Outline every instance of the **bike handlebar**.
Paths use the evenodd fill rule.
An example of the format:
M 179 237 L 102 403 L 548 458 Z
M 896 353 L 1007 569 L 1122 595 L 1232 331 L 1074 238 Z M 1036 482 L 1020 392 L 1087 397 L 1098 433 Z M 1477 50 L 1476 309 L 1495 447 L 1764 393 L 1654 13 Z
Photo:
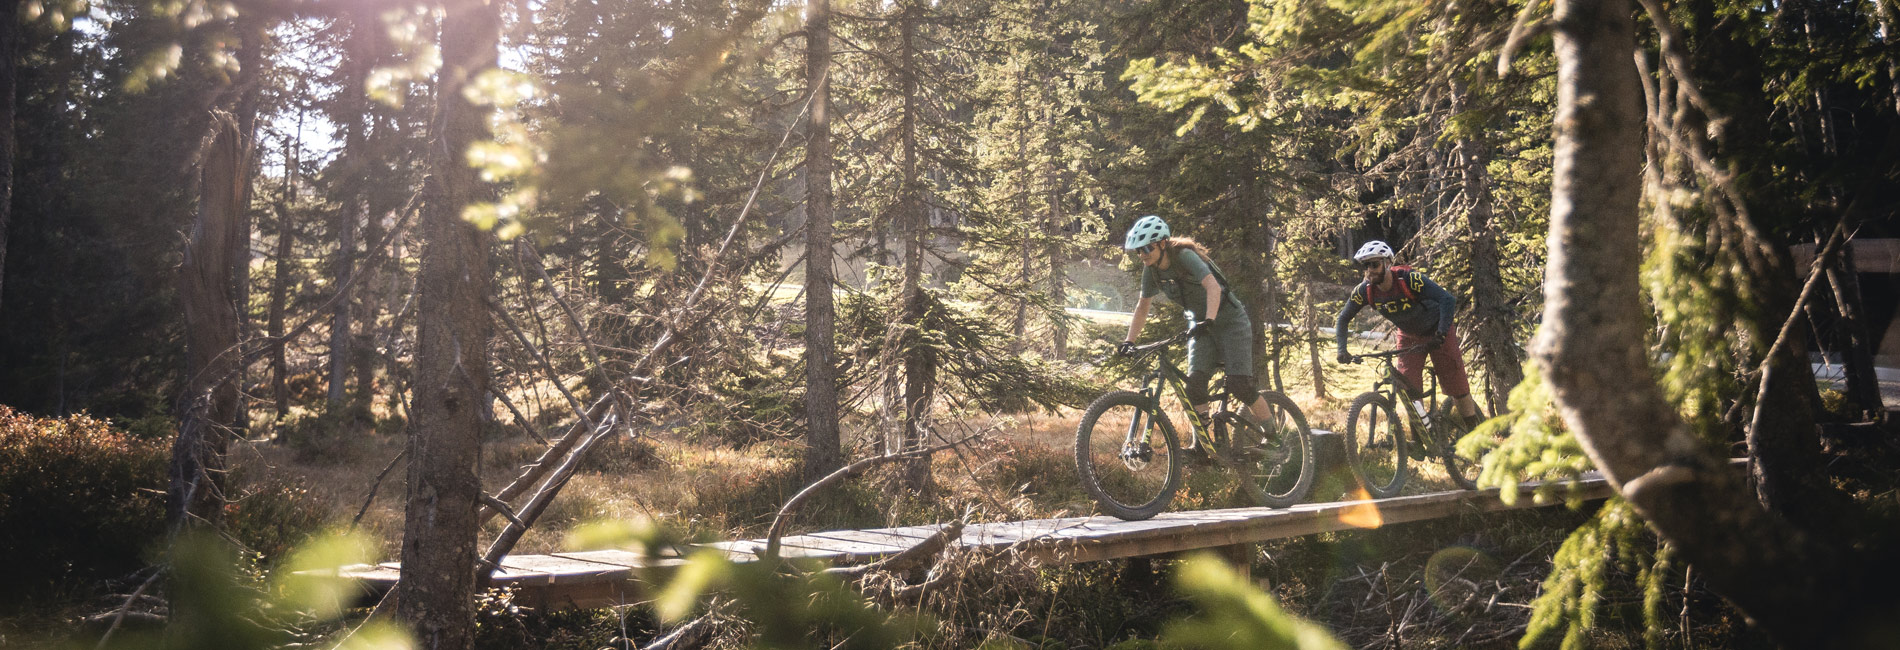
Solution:
M 1189 335 L 1185 330 L 1168 338 L 1150 344 L 1134 347 L 1135 357 L 1141 357 L 1185 341 Z

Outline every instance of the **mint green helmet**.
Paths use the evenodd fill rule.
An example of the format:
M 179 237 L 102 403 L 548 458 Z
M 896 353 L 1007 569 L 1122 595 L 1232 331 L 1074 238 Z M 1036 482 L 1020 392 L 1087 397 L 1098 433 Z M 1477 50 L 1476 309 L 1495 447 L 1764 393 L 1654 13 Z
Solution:
M 1134 250 L 1153 243 L 1167 239 L 1170 235 L 1170 229 L 1163 219 L 1154 215 L 1148 215 L 1137 220 L 1127 233 L 1124 250 Z

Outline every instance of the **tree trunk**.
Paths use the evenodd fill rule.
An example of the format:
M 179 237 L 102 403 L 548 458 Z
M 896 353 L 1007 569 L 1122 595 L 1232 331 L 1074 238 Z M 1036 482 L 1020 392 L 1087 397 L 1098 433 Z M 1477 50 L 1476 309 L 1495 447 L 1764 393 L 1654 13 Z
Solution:
M 333 286 L 342 287 L 332 306 L 327 372 L 328 384 L 327 400 L 333 409 L 347 398 L 346 384 L 352 364 L 357 363 L 352 306 L 358 284 L 343 285 L 352 269 L 357 246 L 357 229 L 364 221 L 366 173 L 370 156 L 367 146 L 367 101 L 365 84 L 372 61 L 372 39 L 379 37 L 375 32 L 376 19 L 365 12 L 354 12 L 350 18 L 350 35 L 344 64 L 347 68 L 343 87 L 346 124 L 344 148 L 339 158 L 340 206 L 333 231 L 339 243 L 331 274 Z M 358 386 L 359 394 L 368 395 L 370 386 Z
M 1860 418 L 1878 417 L 1885 410 L 1875 369 L 1870 335 L 1857 275 L 1852 245 L 1844 246 L 1834 263 L 1826 269 L 1834 300 L 1839 310 L 1840 326 L 1846 338 L 1846 349 L 1842 352 L 1847 397 L 1860 413 Z
M 1516 342 L 1515 325 L 1519 320 L 1506 299 L 1495 229 L 1491 225 L 1493 206 L 1488 169 L 1488 146 L 1480 140 L 1467 138 L 1456 142 L 1454 157 L 1460 164 L 1462 191 L 1468 208 L 1466 219 L 1470 237 L 1470 257 L 1472 284 L 1470 305 L 1474 324 L 1470 331 L 1487 379 L 1487 413 L 1500 413 L 1507 403 L 1509 393 L 1522 379 L 1522 363 Z M 1452 114 L 1456 115 L 1466 109 L 1469 94 L 1463 82 L 1454 79 L 1451 89 Z
M 922 329 L 928 326 L 929 306 L 921 284 L 926 228 L 917 148 L 921 133 L 918 83 L 915 57 L 919 6 L 907 1 L 900 10 L 900 75 L 903 94 L 903 108 L 899 129 L 902 153 L 900 176 L 902 184 L 899 214 L 903 225 L 904 271 L 901 289 L 901 352 L 904 368 L 904 394 L 903 450 L 908 451 L 926 448 L 926 421 L 934 397 L 936 362 L 932 349 L 925 344 Z M 905 483 L 913 491 L 923 491 L 928 485 L 930 460 L 927 456 L 906 462 Z
M 1855 565 L 1841 548 L 1828 548 L 1766 513 L 1752 497 L 1741 476 L 1691 433 L 1652 378 L 1645 351 L 1646 321 L 1637 271 L 1641 260 L 1638 211 L 1644 128 L 1638 79 L 1630 56 L 1636 45 L 1627 2 L 1560 0 L 1555 9 L 1559 78 L 1549 266 L 1546 279 L 1546 320 L 1533 349 L 1565 420 L 1597 467 L 1709 584 L 1785 645 L 1836 647 L 1856 638 L 1871 602 L 1892 603 L 1891 595 L 1870 599 L 1843 568 Z
M 1066 283 L 1063 238 L 1059 233 L 1062 227 L 1061 221 L 1063 217 L 1059 177 L 1053 163 L 1049 162 L 1047 199 L 1049 216 L 1047 220 L 1045 256 L 1049 265 L 1048 295 L 1055 314 L 1051 319 L 1052 338 L 1051 343 L 1051 359 L 1058 361 L 1065 360 L 1068 337 L 1068 328 L 1066 318 Z M 1054 120 L 1052 108 L 1045 119 Z M 1053 161 L 1057 152 L 1051 151 L 1049 160 Z M 1051 146 L 1052 150 L 1054 138 L 1050 138 Z
M 267 43 L 271 39 L 267 22 L 261 12 L 245 11 L 233 21 L 241 42 L 237 58 L 240 74 L 235 85 L 239 92 L 236 107 L 236 122 L 241 139 L 240 152 L 245 176 L 239 180 L 241 186 L 237 206 L 236 234 L 231 240 L 231 284 L 239 321 L 240 337 L 247 340 L 253 337 L 255 329 L 250 310 L 252 240 L 254 228 L 250 192 L 258 165 L 257 126 L 262 108 Z M 250 428 L 246 391 L 240 390 L 239 403 L 233 423 L 237 436 L 245 436 Z M 236 381 L 240 388 L 247 384 L 248 367 L 241 367 Z
M 19 2 L 0 2 L 0 298 L 4 298 L 6 257 L 14 175 L 15 138 L 14 129 L 17 67 L 16 62 L 20 29 L 18 16 Z
M 1304 303 L 1303 307 L 1304 321 L 1303 331 L 1307 339 L 1315 393 L 1316 398 L 1324 400 L 1328 398 L 1320 352 L 1321 338 L 1317 333 L 1319 319 L 1316 309 L 1313 287 L 1317 282 L 1309 274 L 1303 294 Z
M 1280 326 L 1285 320 L 1285 293 L 1278 279 L 1278 233 L 1263 214 L 1263 224 L 1259 231 L 1260 245 L 1266 270 L 1264 274 L 1265 285 L 1262 303 L 1259 309 L 1265 329 L 1266 364 L 1258 366 L 1260 370 L 1270 371 L 1272 390 L 1285 393 L 1285 386 L 1283 378 L 1281 353 L 1284 346 L 1285 334 Z
M 463 99 L 463 90 L 475 76 L 496 66 L 499 25 L 497 5 L 476 0 L 448 0 L 441 30 L 442 66 L 438 73 L 437 103 L 431 123 L 438 129 L 430 144 L 431 181 L 422 226 L 425 242 L 419 277 L 419 315 L 414 426 L 410 439 L 407 502 L 398 587 L 399 614 L 412 626 L 419 648 L 460 650 L 473 646 L 475 572 L 477 553 L 481 411 L 487 407 L 491 381 L 487 348 L 492 326 L 486 305 L 491 293 L 488 235 L 460 218 L 466 204 L 485 198 L 486 188 L 464 158 L 470 144 L 488 136 L 483 113 Z
M 833 300 L 833 212 L 832 177 L 833 158 L 829 119 L 830 19 L 829 0 L 812 0 L 808 6 L 808 26 L 807 79 L 812 91 L 805 169 L 807 188 L 806 258 L 805 286 L 806 296 L 806 357 L 808 446 L 806 458 L 806 476 L 815 482 L 843 465 L 838 419 L 835 337 L 835 308 Z
M 13 210 L 13 94 L 19 70 L 13 61 L 19 52 L 19 2 L 0 2 L 0 40 L 0 296 L 6 296 L 6 234 Z M 0 308 L 4 308 L 4 302 L 0 302 Z
M 1032 243 L 1041 229 L 1028 218 L 1030 214 L 1027 168 L 1029 164 L 1028 139 L 1028 107 L 1024 96 L 1025 84 L 1022 68 L 1017 68 L 1012 99 L 1016 107 L 1015 142 L 1015 164 L 1018 168 L 1020 186 L 1016 199 L 1016 218 L 1021 220 L 1020 245 L 1018 251 L 1018 291 L 1022 292 L 1016 297 L 1012 339 L 1009 350 L 1011 354 L 1020 354 L 1025 348 L 1029 316 L 1028 289 L 1031 285 L 1031 271 L 1035 249 Z
M 175 529 L 192 521 L 216 524 L 222 511 L 224 457 L 230 437 L 228 426 L 236 418 L 239 402 L 239 387 L 236 382 L 240 361 L 238 315 L 231 288 L 231 239 L 238 237 L 237 226 L 246 175 L 242 154 L 242 138 L 234 121 L 222 113 L 213 115 L 218 127 L 201 169 L 198 215 L 179 270 L 179 292 L 187 329 L 186 376 L 179 433 L 173 448 L 167 497 L 167 522 Z
M 280 201 L 276 207 L 279 229 L 274 258 L 274 275 L 268 315 L 268 335 L 273 340 L 281 340 L 285 332 L 285 313 L 290 277 L 289 269 L 294 240 L 289 207 Z M 282 422 L 288 415 L 289 408 L 288 371 L 286 345 L 279 344 L 272 347 L 270 360 L 274 409 L 274 422 Z
M 285 138 L 285 170 L 280 201 L 274 206 L 279 228 L 274 260 L 274 275 L 268 317 L 268 335 L 274 340 L 281 340 L 285 333 L 285 313 L 290 282 L 290 260 L 294 250 L 294 235 L 290 206 L 294 198 L 301 143 L 300 135 L 295 139 Z M 276 423 L 280 423 L 287 417 L 289 408 L 288 371 L 286 345 L 279 344 L 272 347 L 271 358 L 272 391 Z M 296 133 L 301 135 L 306 111 L 300 108 Z

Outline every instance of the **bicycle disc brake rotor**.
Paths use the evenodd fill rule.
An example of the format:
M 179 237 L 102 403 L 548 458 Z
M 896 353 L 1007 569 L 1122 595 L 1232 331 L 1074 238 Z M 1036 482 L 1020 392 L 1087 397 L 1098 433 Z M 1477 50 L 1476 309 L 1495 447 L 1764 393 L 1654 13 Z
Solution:
M 1145 441 L 1134 446 L 1125 446 L 1120 455 L 1122 463 L 1131 470 L 1138 471 L 1146 468 L 1152 461 L 1154 457 L 1152 446 Z

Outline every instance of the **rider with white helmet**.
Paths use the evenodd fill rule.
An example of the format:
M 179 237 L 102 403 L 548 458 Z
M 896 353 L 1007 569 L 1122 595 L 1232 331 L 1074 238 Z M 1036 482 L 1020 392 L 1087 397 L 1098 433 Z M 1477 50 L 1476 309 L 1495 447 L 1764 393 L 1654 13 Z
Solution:
M 1363 278 L 1347 298 L 1336 323 L 1336 341 L 1339 361 L 1345 363 L 1357 360 L 1347 352 L 1348 324 L 1362 308 L 1370 305 L 1399 329 L 1397 347 L 1404 348 L 1425 343 L 1427 349 L 1405 354 L 1395 359 L 1413 394 L 1422 390 L 1423 361 L 1429 353 L 1433 363 L 1433 371 L 1445 393 L 1459 405 L 1459 414 L 1471 419 L 1478 414 L 1477 404 L 1470 396 L 1469 383 L 1453 319 L 1457 304 L 1457 298 L 1414 268 L 1393 265 L 1394 251 L 1385 241 L 1374 240 L 1364 243 L 1352 257 L 1363 271 Z
M 1187 391 L 1190 403 L 1204 415 L 1211 400 L 1209 384 L 1214 368 L 1224 363 L 1227 376 L 1225 387 L 1229 395 L 1248 405 L 1255 419 L 1265 419 L 1267 406 L 1254 387 L 1252 329 L 1245 305 L 1228 288 L 1228 283 L 1208 254 L 1207 249 L 1190 238 L 1173 236 L 1170 228 L 1160 216 L 1148 215 L 1137 220 L 1128 232 L 1123 248 L 1134 253 L 1143 264 L 1140 298 L 1135 308 L 1126 339 L 1117 350 L 1124 355 L 1131 354 L 1143 328 L 1154 296 L 1163 295 L 1184 308 L 1189 327 Z

